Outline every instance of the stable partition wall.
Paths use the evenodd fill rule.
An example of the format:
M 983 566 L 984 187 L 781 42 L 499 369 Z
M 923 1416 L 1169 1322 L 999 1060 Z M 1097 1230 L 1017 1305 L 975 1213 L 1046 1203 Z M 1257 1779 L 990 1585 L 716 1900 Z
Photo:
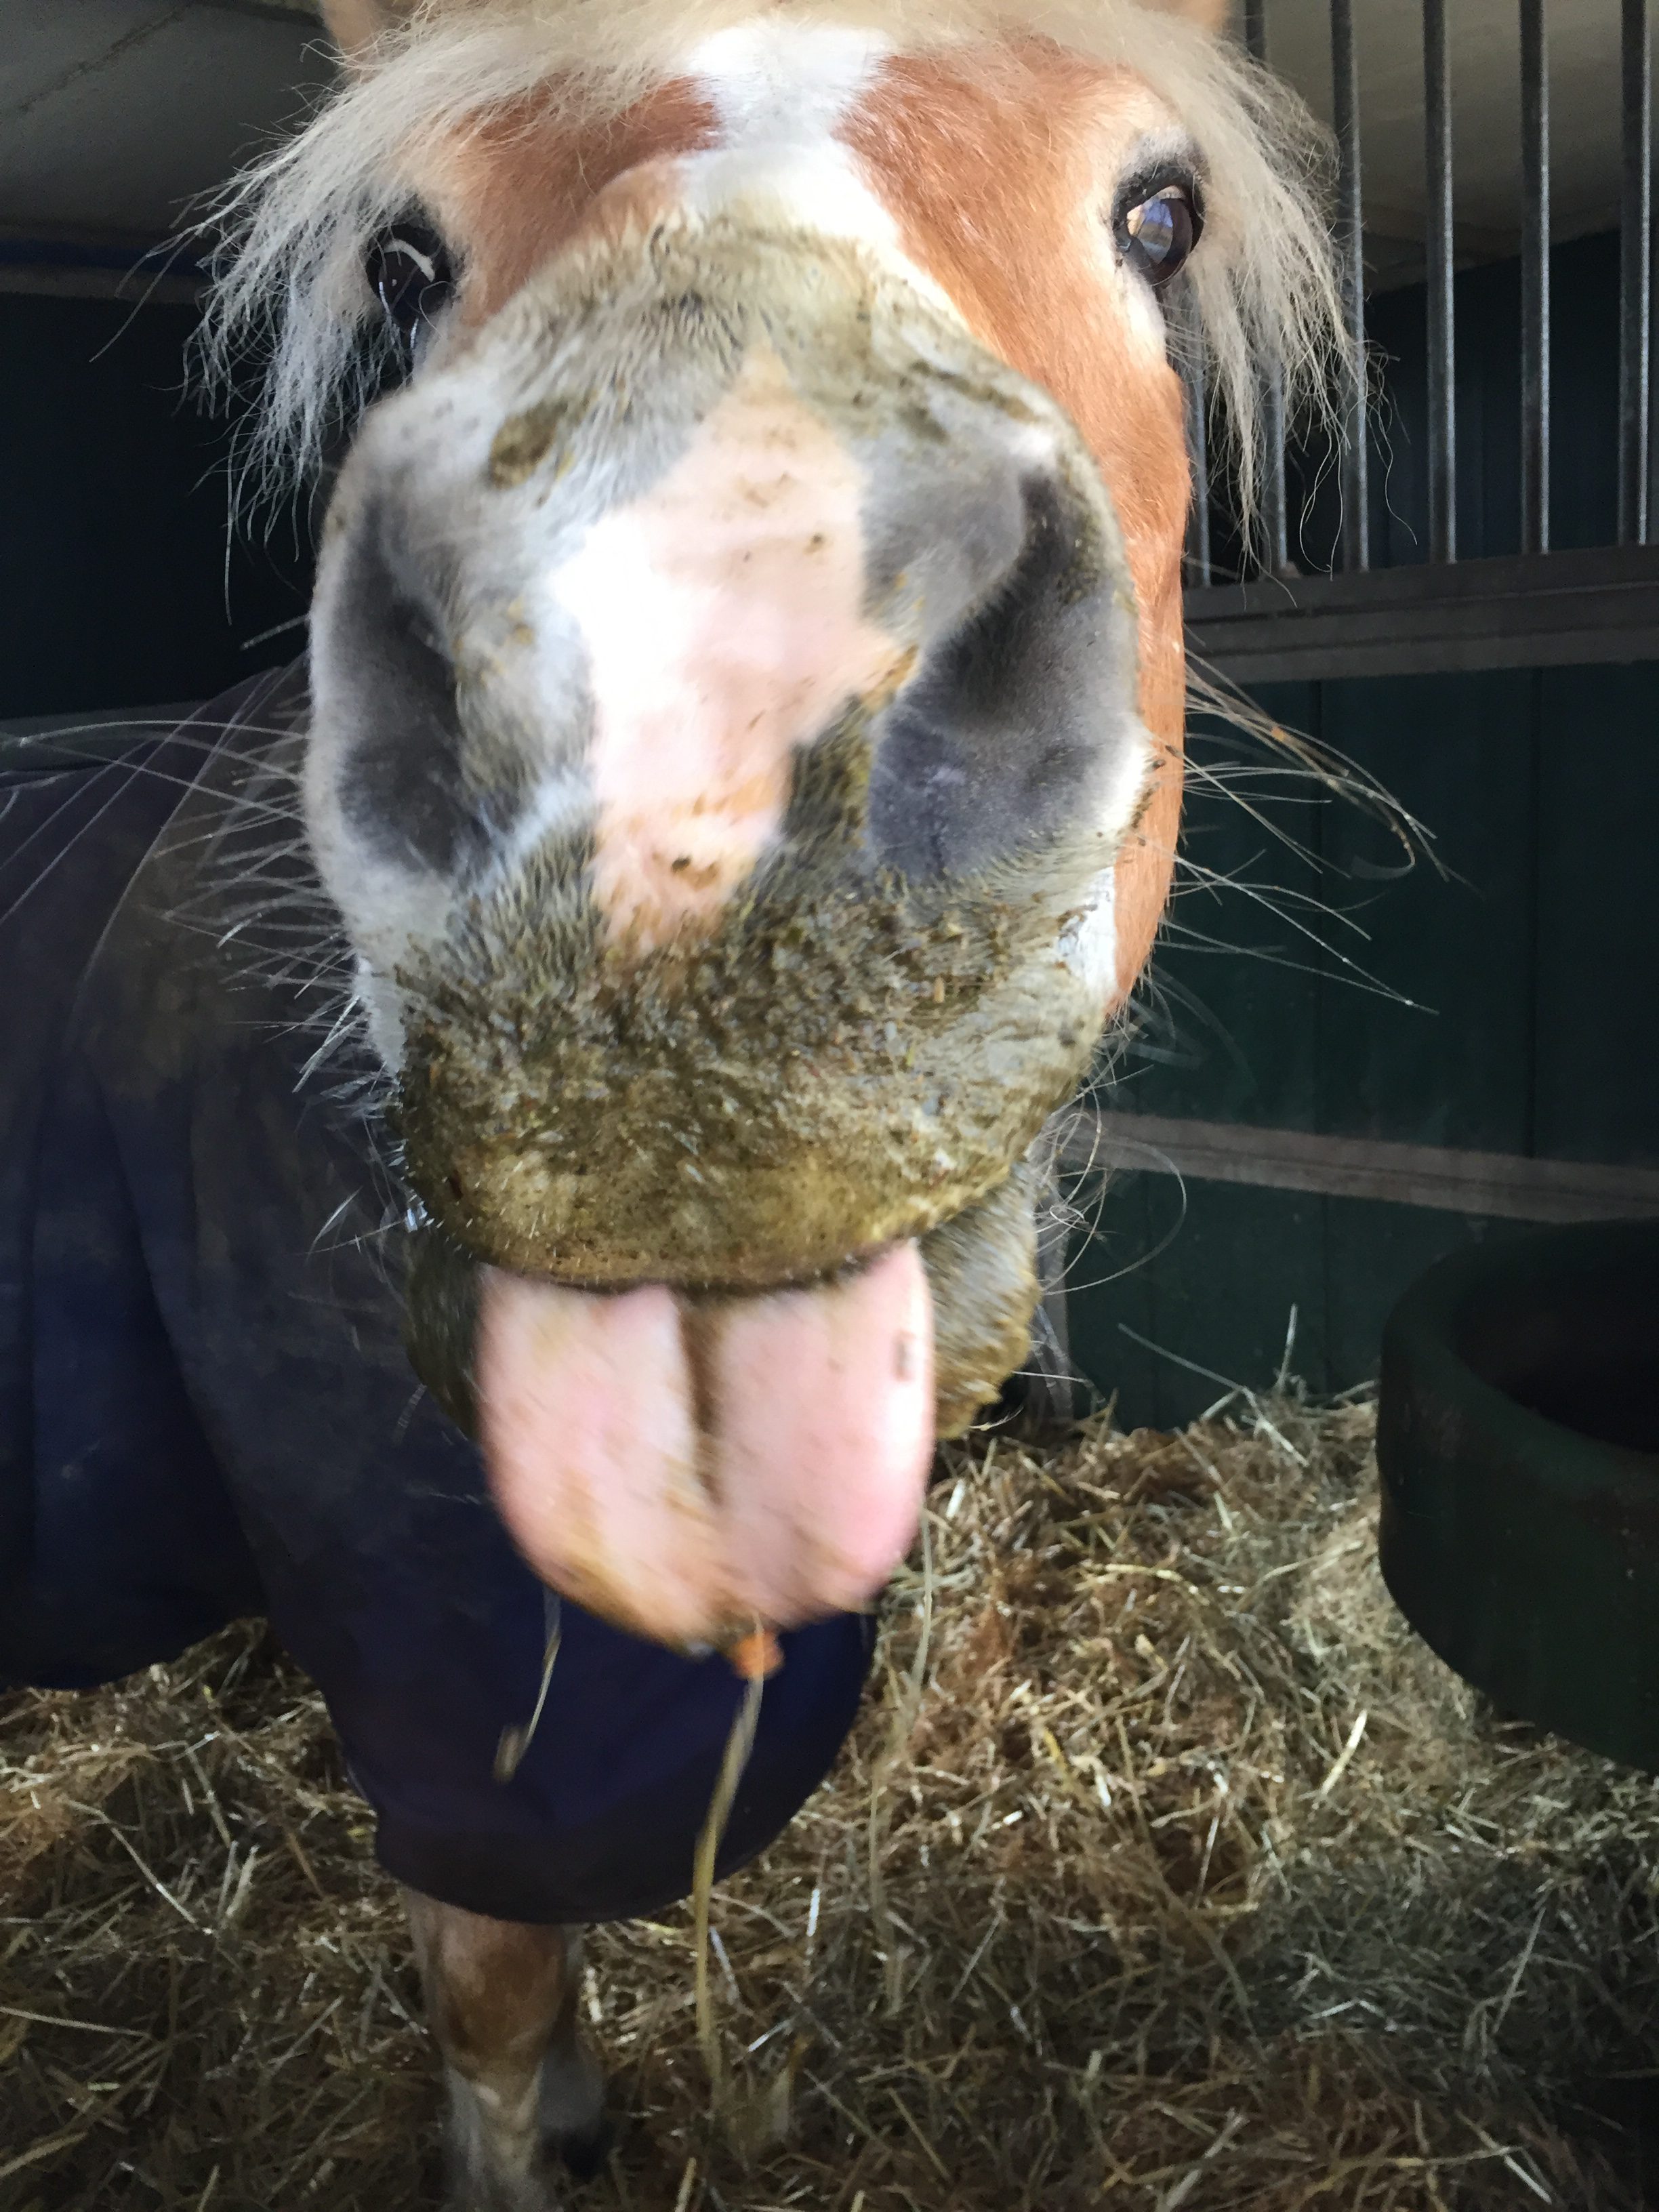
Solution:
M 1073 1237 L 1068 1315 L 1073 1360 L 1129 1425 L 1173 1425 L 1213 1403 L 1227 1382 L 1264 1388 L 1279 1371 L 1294 1307 L 1293 1370 L 1319 1391 L 1350 1388 L 1375 1372 L 1383 1316 L 1410 1279 L 1440 1255 L 1473 1239 L 1516 1233 L 1532 1221 L 1659 1210 L 1659 956 L 1652 823 L 1659 818 L 1659 662 L 1341 681 L 1263 688 L 1261 706 L 1346 756 L 1433 833 L 1431 853 L 1403 874 L 1401 846 L 1375 816 L 1311 787 L 1256 786 L 1250 804 L 1311 857 L 1303 861 L 1228 793 L 1193 786 L 1184 848 L 1193 865 L 1176 903 L 1146 1018 L 1098 1103 L 1109 1116 L 1101 1143 L 1121 1164 L 1073 1194 L 1096 1226 Z M 1237 749 L 1198 740 L 1200 762 Z

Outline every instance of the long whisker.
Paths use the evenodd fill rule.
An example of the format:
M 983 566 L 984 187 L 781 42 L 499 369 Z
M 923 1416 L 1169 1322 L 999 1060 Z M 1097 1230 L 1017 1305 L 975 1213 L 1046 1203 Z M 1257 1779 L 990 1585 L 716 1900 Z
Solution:
M 1408 860 L 1425 860 L 1441 874 L 1447 872 L 1436 854 L 1433 833 L 1359 764 L 1336 749 L 1281 723 L 1257 706 L 1218 672 L 1189 655 L 1188 688 L 1189 713 L 1212 718 L 1293 764 L 1317 787 L 1358 806 L 1395 836 Z
M 0 910 L 0 925 L 10 920 L 68 858 L 84 836 L 94 830 L 116 805 L 133 779 L 131 771 L 112 787 L 98 807 L 76 830 L 67 841 L 53 854 L 9 906 Z M 19 843 L 9 860 L 25 852 L 64 810 L 62 806 Z

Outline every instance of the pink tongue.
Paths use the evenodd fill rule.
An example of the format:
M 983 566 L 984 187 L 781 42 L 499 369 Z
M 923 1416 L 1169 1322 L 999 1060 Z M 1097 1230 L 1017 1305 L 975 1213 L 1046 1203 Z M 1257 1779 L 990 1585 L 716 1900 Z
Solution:
M 604 1296 L 489 1270 L 483 1275 L 477 1366 L 482 1442 L 495 1504 L 520 1551 L 544 1581 L 628 1630 L 674 1645 L 722 1642 L 761 1623 L 785 1626 L 867 1602 L 904 1556 L 916 1529 L 933 1438 L 933 1324 L 927 1281 L 915 1246 L 905 1244 L 842 1282 L 686 1308 L 662 1285 Z

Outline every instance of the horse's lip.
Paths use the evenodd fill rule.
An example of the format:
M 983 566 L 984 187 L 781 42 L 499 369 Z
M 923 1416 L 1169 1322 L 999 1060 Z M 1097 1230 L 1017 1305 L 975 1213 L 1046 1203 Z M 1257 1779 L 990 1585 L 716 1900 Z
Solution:
M 597 1279 L 561 1272 L 556 1266 L 538 1270 L 501 1267 L 493 1261 L 481 1261 L 482 1267 L 529 1285 L 568 1290 L 599 1298 L 624 1297 L 643 1289 L 663 1286 L 687 1302 L 732 1302 L 792 1291 L 808 1291 L 848 1281 L 865 1273 L 907 1239 L 889 1239 L 859 1248 L 833 1267 L 794 1272 L 784 1271 L 759 1283 L 751 1279 L 730 1283 L 715 1280 L 689 1282 L 645 1275 L 631 1280 Z

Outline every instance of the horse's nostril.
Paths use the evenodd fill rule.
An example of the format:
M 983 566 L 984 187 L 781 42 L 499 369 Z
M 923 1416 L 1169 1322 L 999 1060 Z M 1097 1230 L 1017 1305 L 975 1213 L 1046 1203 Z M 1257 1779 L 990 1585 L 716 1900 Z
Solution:
M 399 642 L 412 653 L 426 655 L 440 663 L 447 675 L 453 671 L 453 656 L 439 637 L 434 621 L 427 611 L 412 601 L 405 601 L 395 610 L 392 623 Z
M 1142 744 L 1134 710 L 1134 623 L 1095 509 L 1059 471 L 1028 474 L 1018 483 L 1012 550 L 981 573 L 975 592 L 945 630 L 927 639 L 918 670 L 885 712 L 870 787 L 870 830 L 878 856 L 911 879 L 970 873 L 1026 842 L 1047 841 L 1099 814 L 1098 792 L 1114 781 L 1125 752 Z
M 329 586 L 327 616 L 330 651 L 313 659 L 319 703 L 335 728 L 350 733 L 341 749 L 335 799 L 355 837 L 377 854 L 404 860 L 411 855 L 432 868 L 448 871 L 459 858 L 471 827 L 471 807 L 463 773 L 455 665 L 442 637 L 443 623 L 432 600 L 416 587 L 387 549 L 388 524 L 373 515 L 346 542 Z

